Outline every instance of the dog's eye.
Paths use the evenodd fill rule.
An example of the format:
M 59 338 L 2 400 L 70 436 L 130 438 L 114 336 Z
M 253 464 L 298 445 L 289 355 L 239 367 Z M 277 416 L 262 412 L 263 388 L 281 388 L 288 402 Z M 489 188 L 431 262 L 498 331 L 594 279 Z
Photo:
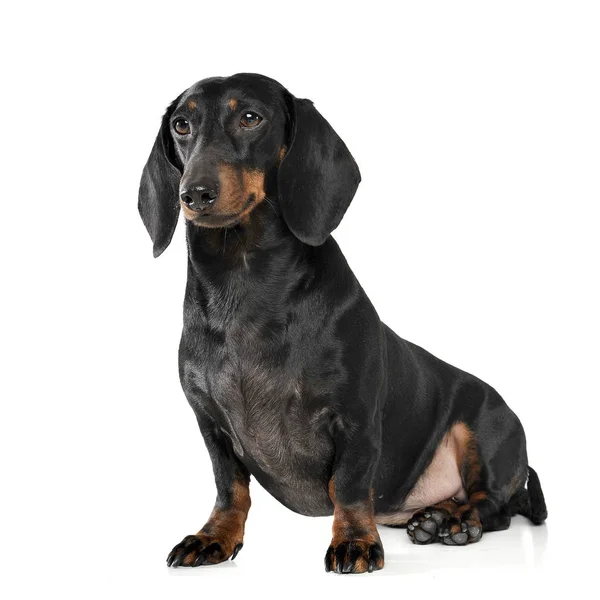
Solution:
M 188 121 L 184 119 L 177 119 L 174 123 L 174 128 L 177 133 L 181 135 L 185 135 L 190 133 L 190 126 Z
M 242 116 L 240 122 L 242 127 L 249 128 L 256 127 L 263 119 L 261 116 L 251 111 L 246 111 Z

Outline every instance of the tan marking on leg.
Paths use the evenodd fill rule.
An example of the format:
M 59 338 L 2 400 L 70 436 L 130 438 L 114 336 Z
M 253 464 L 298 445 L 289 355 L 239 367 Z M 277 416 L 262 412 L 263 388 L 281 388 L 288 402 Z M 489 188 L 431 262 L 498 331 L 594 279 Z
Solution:
M 458 422 L 452 428 L 459 443 L 457 447 L 457 463 L 460 467 L 465 490 L 469 496 L 479 488 L 481 480 L 481 466 L 476 437 L 473 431 L 464 423 Z
M 232 501 L 230 506 L 224 509 L 215 507 L 210 516 L 208 521 L 196 535 L 204 542 L 203 547 L 207 547 L 210 543 L 218 543 L 223 551 L 208 559 L 206 564 L 216 564 L 228 559 L 233 553 L 237 545 L 243 543 L 245 524 L 251 503 L 248 483 L 236 480 L 233 484 L 232 491 Z M 197 557 L 198 553 L 189 553 L 181 564 L 188 565 L 193 564 Z
M 487 492 L 483 491 L 479 491 L 475 492 L 469 496 L 469 502 L 470 504 L 477 503 L 481 502 L 487 498 Z
M 352 542 L 362 549 L 362 554 L 356 561 L 355 567 L 353 572 L 360 573 L 368 571 L 368 559 L 369 547 L 373 544 L 381 544 L 375 521 L 373 507 L 373 488 L 368 500 L 350 505 L 342 505 L 336 499 L 334 478 L 329 481 L 328 487 L 329 495 L 334 505 L 334 519 L 332 527 L 332 537 L 331 546 L 335 549 L 339 544 Z M 377 568 L 383 568 L 384 563 L 383 558 L 378 561 Z M 335 557 L 334 555 L 332 570 L 336 570 Z
M 455 514 L 459 507 L 458 503 L 452 499 L 448 499 L 448 500 L 438 503 L 433 507 L 444 510 L 451 514 Z

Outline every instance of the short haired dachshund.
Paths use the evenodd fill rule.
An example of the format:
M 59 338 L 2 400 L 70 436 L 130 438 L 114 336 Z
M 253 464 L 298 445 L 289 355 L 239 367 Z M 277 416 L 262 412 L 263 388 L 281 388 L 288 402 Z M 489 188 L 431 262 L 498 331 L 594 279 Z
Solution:
M 156 258 L 169 246 L 181 211 L 185 218 L 188 258 L 183 331 L 179 351 L 179 371 L 182 388 L 194 412 L 212 462 L 217 492 L 214 508 L 205 525 L 173 548 L 166 561 L 171 567 L 215 564 L 234 558 L 243 546 L 245 523 L 250 506 L 249 484 L 251 475 L 283 505 L 308 517 L 333 515 L 332 541 L 325 555 L 325 570 L 340 573 L 372 572 L 384 566 L 384 552 L 376 524 L 405 527 L 412 543 L 462 546 L 480 541 L 483 532 L 506 529 L 516 513 L 540 525 L 548 513 L 537 474 L 528 464 L 524 431 L 517 417 L 492 387 L 396 335 L 382 322 L 330 233 L 339 225 L 360 183 L 359 169 L 345 143 L 309 100 L 296 98 L 275 80 L 252 73 L 201 80 L 177 97 L 168 108 L 142 175 L 138 208 L 152 241 Z

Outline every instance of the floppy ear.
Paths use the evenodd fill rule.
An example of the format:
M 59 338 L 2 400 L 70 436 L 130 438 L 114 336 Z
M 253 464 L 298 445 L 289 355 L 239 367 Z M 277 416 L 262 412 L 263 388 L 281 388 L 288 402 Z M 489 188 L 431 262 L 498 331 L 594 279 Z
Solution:
M 138 210 L 153 242 L 154 257 L 158 257 L 169 245 L 176 227 L 180 209 L 178 190 L 182 172 L 174 152 L 173 143 L 170 133 L 170 118 L 181 97 L 180 95 L 169 107 L 162 119 L 161 127 L 142 174 L 139 191 Z
M 284 219 L 294 235 L 302 241 L 313 246 L 321 245 L 339 224 L 355 193 L 361 178 L 357 164 L 342 140 L 309 100 L 293 98 L 290 94 L 287 98 L 290 123 L 290 145 L 279 168 L 278 179 L 278 193 Z

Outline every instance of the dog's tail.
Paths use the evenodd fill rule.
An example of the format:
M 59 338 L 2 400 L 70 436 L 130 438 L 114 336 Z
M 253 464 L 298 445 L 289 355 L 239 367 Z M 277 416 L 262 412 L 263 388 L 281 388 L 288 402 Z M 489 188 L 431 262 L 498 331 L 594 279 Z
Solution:
M 544 522 L 548 515 L 545 501 L 538 475 L 533 468 L 529 466 L 528 469 L 529 475 L 527 483 L 527 488 L 523 488 L 516 492 L 510 501 L 511 515 L 519 514 L 525 516 L 533 523 L 538 525 Z

